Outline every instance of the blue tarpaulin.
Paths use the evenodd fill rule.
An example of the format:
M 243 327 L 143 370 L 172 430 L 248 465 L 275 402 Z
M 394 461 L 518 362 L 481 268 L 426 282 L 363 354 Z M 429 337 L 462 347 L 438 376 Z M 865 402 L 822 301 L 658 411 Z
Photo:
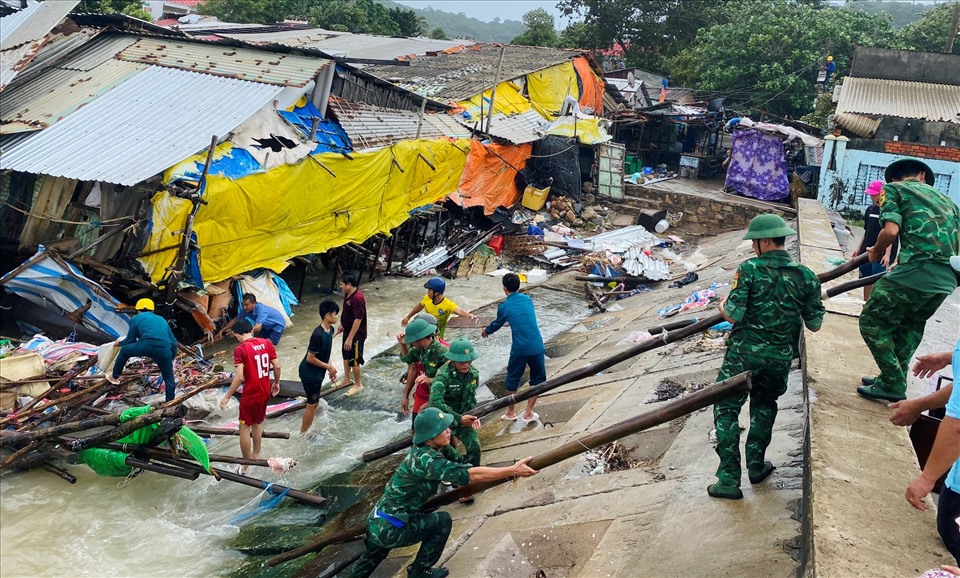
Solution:
M 330 152 L 342 153 L 352 151 L 352 145 L 347 134 L 337 122 L 328 118 L 324 118 L 319 123 L 315 137 L 319 145 L 310 154 L 318 154 Z M 305 136 L 308 137 L 312 129 L 314 119 L 322 117 L 320 112 L 309 100 L 303 107 L 295 107 L 292 111 L 280 110 L 279 114 Z

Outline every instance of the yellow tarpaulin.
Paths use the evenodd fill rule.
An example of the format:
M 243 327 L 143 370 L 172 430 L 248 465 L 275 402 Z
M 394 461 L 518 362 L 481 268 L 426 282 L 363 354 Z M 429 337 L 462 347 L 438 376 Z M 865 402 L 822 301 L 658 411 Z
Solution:
M 612 138 L 601 125 L 604 119 L 586 115 L 579 117 L 570 115 L 557 119 L 545 132 L 550 135 L 576 137 L 581 144 L 591 145 L 607 142 Z
M 521 94 L 517 85 L 511 82 L 503 82 L 498 85 L 493 104 L 494 111 L 509 115 L 522 113 L 531 109 L 531 103 Z M 480 94 L 470 99 L 458 102 L 459 106 L 463 107 L 475 119 L 479 119 L 480 109 Z M 482 94 L 484 98 L 483 111 L 484 115 L 489 114 L 490 106 L 490 99 L 492 90 L 488 90 Z
M 353 154 L 353 160 L 331 153 L 310 157 L 295 165 L 286 165 L 234 180 L 216 175 L 208 176 L 205 197 L 208 204 L 199 208 L 194 226 L 200 248 L 200 269 L 205 282 L 211 283 L 260 267 L 279 272 L 286 268 L 286 261 L 294 256 L 321 252 L 351 242 L 362 242 L 375 234 L 387 232 L 404 221 L 412 209 L 435 201 L 456 190 L 470 147 L 469 139 L 404 141 L 380 150 Z M 191 206 L 189 202 L 161 192 L 153 197 L 153 217 L 151 234 L 144 252 L 160 249 L 164 250 L 140 259 L 154 282 L 160 281 L 175 258 L 179 235 Z
M 527 87 L 530 101 L 534 109 L 548 120 L 556 119 L 566 96 L 572 96 L 579 101 L 580 93 L 576 72 L 572 63 L 568 61 L 561 64 L 536 72 L 527 75 Z
M 483 144 L 479 141 L 472 140 L 470 154 L 465 165 L 457 193 L 450 195 L 452 200 L 464 207 L 483 206 L 485 214 L 490 215 L 500 206 L 510 207 L 520 198 L 521 192 L 516 183 L 517 172 L 523 169 L 532 152 L 532 144 L 515 145 Z

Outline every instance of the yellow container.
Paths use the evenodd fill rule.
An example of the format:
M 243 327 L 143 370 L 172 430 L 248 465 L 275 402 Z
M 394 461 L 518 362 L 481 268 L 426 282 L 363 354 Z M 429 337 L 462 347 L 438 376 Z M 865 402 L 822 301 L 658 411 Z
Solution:
M 526 186 L 521 203 L 523 207 L 535 211 L 540 211 L 544 206 L 550 191 L 550 187 L 542 189 L 538 189 L 531 186 Z

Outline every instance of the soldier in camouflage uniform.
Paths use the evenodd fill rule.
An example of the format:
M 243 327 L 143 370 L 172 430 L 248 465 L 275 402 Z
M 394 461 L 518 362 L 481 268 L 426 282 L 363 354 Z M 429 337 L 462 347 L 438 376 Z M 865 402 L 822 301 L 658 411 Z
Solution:
M 467 461 L 476 467 L 480 465 L 481 451 L 478 432 L 481 425 L 477 417 L 464 414 L 476 406 L 476 392 L 479 382 L 479 373 L 472 365 L 472 361 L 480 357 L 474 346 L 466 338 L 453 340 L 445 356 L 450 361 L 438 371 L 431 385 L 429 405 L 454 416 L 453 435 L 463 444 Z
M 721 381 L 746 371 L 752 371 L 752 389 L 750 393 L 750 428 L 745 448 L 749 480 L 754 484 L 761 482 L 775 469 L 772 463 L 764 459 L 777 413 L 777 398 L 785 393 L 792 360 L 797 354 L 802 323 L 813 332 L 820 329 L 824 313 L 819 279 L 810 269 L 794 261 L 784 249 L 785 237 L 796 234 L 778 215 L 764 214 L 753 219 L 744 238 L 753 241 L 753 248 L 757 256 L 743 263 L 736 272 L 730 292 L 721 307 L 721 315 L 735 326 L 727 343 L 727 351 L 717 379 Z M 717 471 L 718 482 L 708 487 L 708 495 L 718 498 L 739 499 L 744 497 L 740 489 L 741 474 L 739 412 L 749 396 L 742 392 L 714 405 L 714 416 L 720 465 Z
M 392 549 L 423 542 L 415 559 L 406 571 L 409 578 L 443 578 L 449 574 L 446 568 L 431 568 L 440 558 L 452 527 L 451 515 L 446 512 L 424 513 L 422 509 L 428 498 L 436 493 L 439 482 L 444 481 L 458 485 L 493 481 L 513 477 L 528 477 L 538 473 L 527 465 L 532 458 L 528 457 L 509 467 L 471 467 L 463 463 L 462 457 L 450 446 L 451 434 L 449 427 L 454 419 L 453 415 L 432 407 L 423 410 L 415 421 L 414 445 L 386 486 L 383 495 L 367 519 L 365 542 L 366 550 L 351 572 L 352 578 L 364 578 L 371 575 Z
M 437 336 L 437 326 L 419 318 L 408 324 L 400 344 L 401 360 L 411 368 L 408 372 L 402 406 L 403 411 L 407 414 L 410 392 L 416 387 L 414 395 L 413 418 L 414 423 L 420 409 L 427 404 L 430 394 L 430 387 L 438 371 L 447 361 L 446 355 L 447 347 L 441 343 Z M 417 375 L 415 368 L 417 364 L 421 365 L 423 373 Z
M 885 250 L 899 235 L 901 247 L 897 265 L 876 283 L 859 319 L 860 332 L 880 370 L 879 377 L 863 377 L 858 393 L 870 399 L 897 401 L 905 399 L 908 365 L 922 338 L 926 322 L 957 286 L 957 277 L 950 265 L 950 256 L 957 255 L 960 248 L 960 209 L 945 195 L 933 188 L 934 174 L 926 164 L 918 160 L 907 158 L 892 163 L 885 172 L 887 183 L 883 188 L 878 202 L 883 227 L 874 246 L 867 249 L 870 261 L 875 262 L 882 258 Z

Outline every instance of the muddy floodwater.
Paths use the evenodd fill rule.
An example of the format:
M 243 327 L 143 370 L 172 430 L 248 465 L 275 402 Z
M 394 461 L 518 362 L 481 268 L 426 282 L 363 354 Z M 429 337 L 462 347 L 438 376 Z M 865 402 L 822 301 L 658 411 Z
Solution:
M 325 511 L 305 505 L 266 510 L 259 505 L 262 495 L 255 489 L 203 476 L 194 482 L 148 473 L 133 479 L 99 477 L 83 465 L 68 468 L 79 480 L 73 486 L 42 470 L 0 478 L 0 573 L 5 576 L 201 576 L 235 574 L 249 559 L 228 546 L 245 525 L 256 523 L 313 525 L 324 521 Z M 423 280 L 391 277 L 363 285 L 370 323 L 366 345 L 365 391 L 351 399 L 335 393 L 319 412 L 310 435 L 299 437 L 300 413 L 266 421 L 266 430 L 292 432 L 289 440 L 264 439 L 262 457 L 290 457 L 299 460 L 299 466 L 281 477 L 252 467 L 250 474 L 299 489 L 311 490 L 322 486 L 325 480 L 360 466 L 363 451 L 388 443 L 409 429 L 409 418 L 399 414 L 403 364 L 394 355 L 373 356 L 394 346 L 400 320 L 424 294 Z M 325 297 L 342 302 L 342 295 L 325 296 L 321 290 L 307 288 L 278 349 L 284 378 L 297 379 L 297 369 L 311 332 L 318 322 L 317 305 Z M 545 340 L 569 328 L 589 313 L 584 301 L 566 293 L 542 289 L 531 290 Z M 476 277 L 448 282 L 447 295 L 460 306 L 483 315 L 495 315 L 495 301 L 503 297 L 499 278 Z M 484 381 L 505 368 L 511 335 L 507 328 L 482 342 L 476 330 L 448 330 L 445 338 L 476 337 L 481 357 L 476 364 Z M 211 426 L 236 420 L 236 401 L 222 412 L 215 406 L 223 391 L 202 398 L 211 413 L 205 420 Z M 218 438 L 209 443 L 211 453 L 240 455 L 236 437 Z M 218 356 L 229 362 L 226 346 Z M 332 361 L 340 362 L 336 350 Z M 483 387 L 482 396 L 492 396 Z

